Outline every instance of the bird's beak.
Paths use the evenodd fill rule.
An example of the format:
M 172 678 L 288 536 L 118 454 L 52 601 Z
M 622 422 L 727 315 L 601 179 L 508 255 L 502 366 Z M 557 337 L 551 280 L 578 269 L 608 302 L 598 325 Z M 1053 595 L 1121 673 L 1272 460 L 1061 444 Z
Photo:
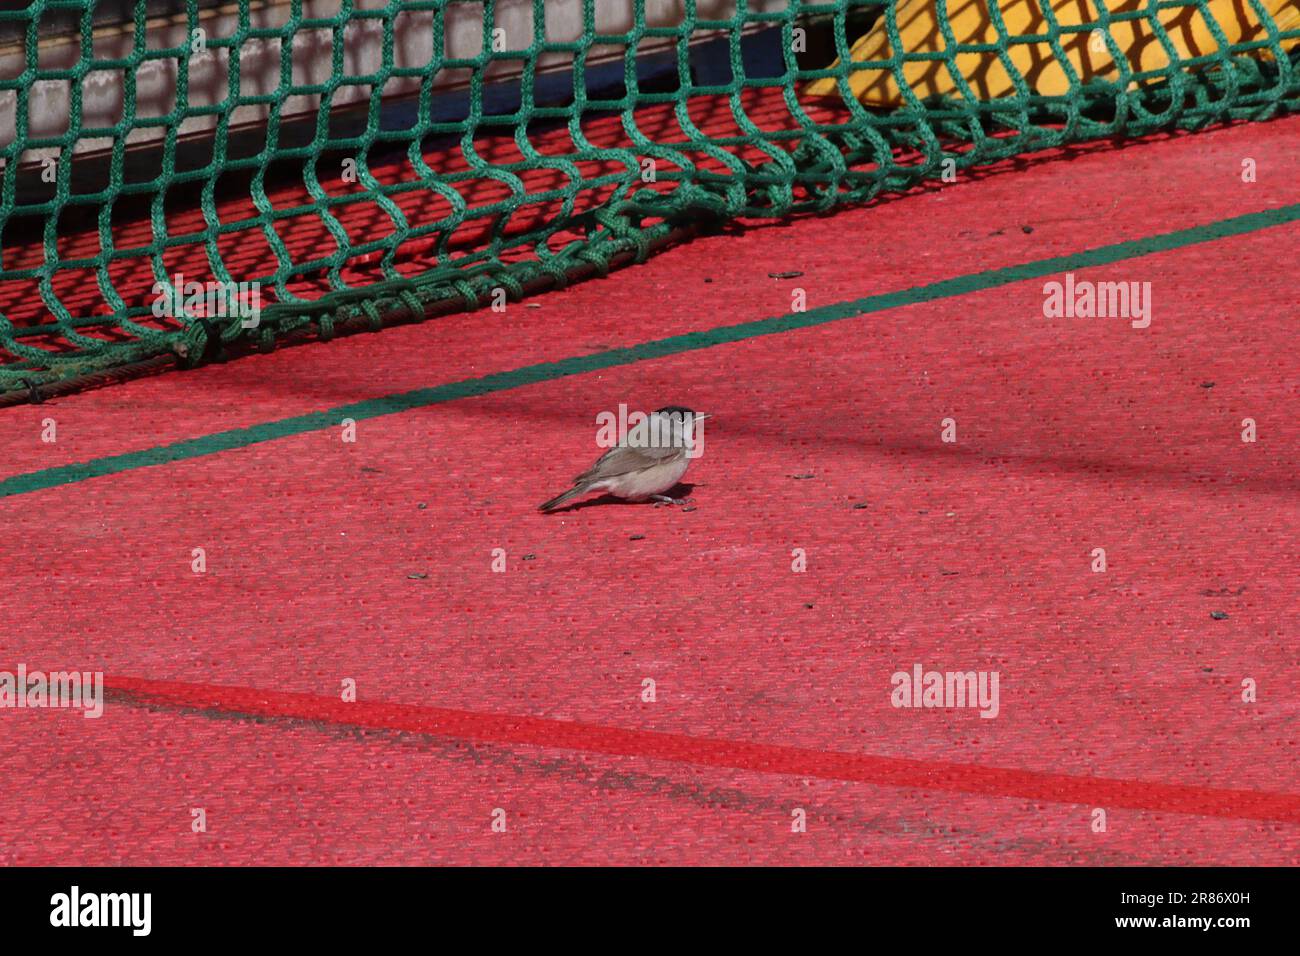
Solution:
M 708 414 L 702 414 L 697 413 L 693 417 L 696 422 L 713 417 L 712 413 Z

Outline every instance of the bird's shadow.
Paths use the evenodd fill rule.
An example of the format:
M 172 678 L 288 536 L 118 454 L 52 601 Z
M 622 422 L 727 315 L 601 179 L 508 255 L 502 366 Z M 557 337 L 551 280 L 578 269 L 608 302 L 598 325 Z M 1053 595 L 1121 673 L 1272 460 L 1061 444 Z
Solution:
M 634 502 L 608 494 L 604 494 L 598 497 L 580 501 L 552 510 L 542 514 L 561 514 L 596 506 L 609 505 L 650 506 L 655 503 L 651 501 L 645 502 Z M 679 482 L 663 494 L 676 499 L 681 499 L 689 497 L 696 486 L 691 483 Z

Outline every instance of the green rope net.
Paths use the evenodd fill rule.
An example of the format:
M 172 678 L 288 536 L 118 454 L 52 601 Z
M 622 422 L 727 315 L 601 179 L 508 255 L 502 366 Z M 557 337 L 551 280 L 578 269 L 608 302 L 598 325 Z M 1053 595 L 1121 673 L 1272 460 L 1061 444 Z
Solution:
M 683 233 L 720 224 L 826 210 L 1021 154 L 1096 139 L 1269 118 L 1295 109 L 1299 99 L 1297 0 L 874 0 L 817 4 L 771 0 L 479 0 L 225 0 L 38 0 L 0 16 L 0 396 L 158 361 L 193 365 L 244 346 L 269 348 L 284 337 L 333 334 L 513 299 L 640 260 Z

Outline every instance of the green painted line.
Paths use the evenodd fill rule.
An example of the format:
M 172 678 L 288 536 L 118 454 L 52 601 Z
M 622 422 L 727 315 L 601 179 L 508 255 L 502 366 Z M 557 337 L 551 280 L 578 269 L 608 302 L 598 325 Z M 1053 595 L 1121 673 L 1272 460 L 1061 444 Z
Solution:
M 331 409 L 189 439 L 140 451 L 108 456 L 77 464 L 44 469 L 0 480 L 0 499 L 128 471 L 202 457 L 304 433 L 337 427 L 343 419 L 366 420 L 473 396 L 488 394 L 561 378 L 843 320 L 905 306 L 955 297 L 1073 270 L 1099 266 L 1240 235 L 1300 220 L 1300 203 L 1189 228 L 1009 267 L 973 273 L 921 286 L 774 317 L 655 340 L 628 347 L 560 360 L 345 405 Z

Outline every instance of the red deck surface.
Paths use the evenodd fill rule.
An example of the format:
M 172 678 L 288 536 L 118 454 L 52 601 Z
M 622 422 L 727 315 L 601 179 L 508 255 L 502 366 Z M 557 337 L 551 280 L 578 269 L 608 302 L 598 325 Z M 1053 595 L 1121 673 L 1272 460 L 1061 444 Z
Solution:
M 1153 283 L 1153 325 L 1138 331 L 1121 319 L 1044 319 L 1042 282 L 1030 282 L 362 421 L 354 445 L 328 430 L 0 500 L 0 565 L 4 570 L 0 668 L 103 670 L 117 692 L 99 721 L 52 710 L 3 710 L 0 863 L 1300 863 L 1296 551 L 1299 534 L 1293 224 L 1085 271 L 1078 278 Z M 440 383 L 785 312 L 796 285 L 818 306 L 1300 202 L 1295 119 L 1078 154 L 852 211 L 696 241 L 604 279 L 520 304 L 148 380 L 0 413 L 0 478 Z M 544 517 L 533 510 L 595 456 L 593 416 L 622 402 L 639 409 L 677 402 L 712 412 L 705 454 L 687 474 L 697 510 L 602 504 Z M 919 662 L 929 669 L 999 671 L 1002 711 L 893 709 L 889 675 Z M 357 681 L 360 703 L 339 703 L 342 679 Z M 1259 442 L 1240 442 L 1242 418 L 1258 421 Z M 208 573 L 190 572 L 192 548 L 206 548 Z M 191 833 L 191 809 L 205 808 L 209 832 Z M 1259 182 L 1241 183 L 1242 159 L 1257 160 Z M 945 417 L 957 419 L 958 443 L 939 441 Z M 1094 547 L 1106 548 L 1110 570 L 1090 572 Z M 807 573 L 791 573 L 791 549 L 807 550 Z M 1258 703 L 1240 701 L 1242 679 L 1258 682 Z M 57 444 L 39 441 L 45 418 L 58 422 Z M 790 832 L 794 807 L 807 811 L 807 833 Z M 493 548 L 506 549 L 508 571 L 491 573 Z M 657 681 L 657 703 L 640 702 L 643 679 Z M 1108 810 L 1107 832 L 1090 829 L 1094 807 Z M 492 832 L 493 809 L 506 810 L 507 832 Z

